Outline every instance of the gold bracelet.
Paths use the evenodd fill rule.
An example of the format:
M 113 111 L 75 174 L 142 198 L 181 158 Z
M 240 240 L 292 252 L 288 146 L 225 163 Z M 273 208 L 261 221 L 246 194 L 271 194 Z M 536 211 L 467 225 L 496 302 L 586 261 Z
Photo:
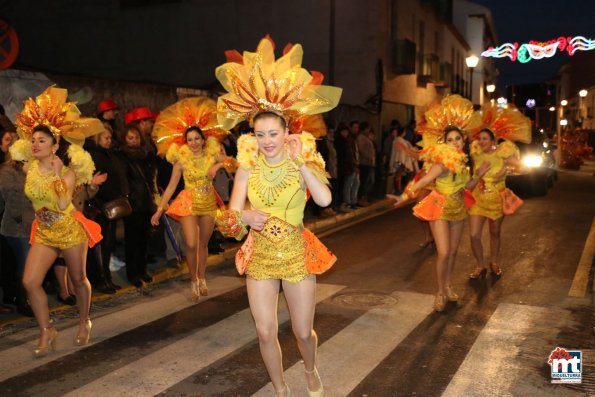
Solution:
M 234 173 L 237 169 L 238 165 L 238 163 L 236 159 L 232 157 L 227 157 L 223 160 L 222 165 L 225 170 L 230 173 Z
M 232 237 L 239 241 L 248 232 L 246 223 L 242 219 L 242 212 L 233 210 L 225 210 L 223 211 L 218 211 L 216 218 L 216 222 L 220 232 L 226 237 Z
M 53 182 L 53 187 L 55 192 L 58 196 L 59 197 L 64 197 L 67 193 L 67 186 L 65 181 L 61 178 L 57 179 Z
M 406 201 L 410 199 L 409 195 L 406 193 L 404 193 L 400 195 L 400 198 L 404 201 Z
M 293 159 L 294 164 L 296 165 L 298 169 L 302 167 L 305 163 L 305 161 L 302 155 L 298 155 L 295 159 Z

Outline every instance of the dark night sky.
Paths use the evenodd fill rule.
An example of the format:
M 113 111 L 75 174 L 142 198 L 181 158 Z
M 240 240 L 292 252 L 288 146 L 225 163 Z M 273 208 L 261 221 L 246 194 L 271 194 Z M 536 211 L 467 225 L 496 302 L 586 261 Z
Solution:
M 587 38 L 595 38 L 595 0 L 471 0 L 491 9 L 498 38 L 500 44 L 507 42 L 517 42 L 521 44 L 530 40 L 545 41 L 556 39 L 560 36 L 583 36 Z M 497 61 L 497 66 L 500 71 L 499 85 L 530 83 L 538 83 L 555 75 L 558 70 L 568 59 L 569 55 L 563 55 L 558 51 L 554 57 L 538 60 L 533 60 L 527 63 L 511 62 L 508 57 Z

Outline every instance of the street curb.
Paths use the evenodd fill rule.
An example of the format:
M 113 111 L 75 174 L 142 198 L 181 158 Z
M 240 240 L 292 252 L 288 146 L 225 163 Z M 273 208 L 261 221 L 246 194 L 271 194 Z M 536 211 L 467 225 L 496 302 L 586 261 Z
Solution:
M 344 213 L 340 212 L 330 217 L 320 218 L 305 222 L 304 226 L 316 234 L 324 233 L 327 235 L 345 228 L 351 224 L 355 224 L 385 213 L 393 208 L 394 200 L 384 198 L 374 202 L 368 206 L 356 209 L 350 212 Z M 210 254 L 207 259 L 207 267 L 216 270 L 227 264 L 229 260 L 233 260 L 237 251 L 241 245 L 241 241 L 226 248 L 223 252 L 216 254 Z M 179 268 L 163 267 L 152 272 L 153 282 L 149 284 L 152 285 L 179 277 L 188 274 L 187 267 L 183 265 Z M 114 294 L 107 294 L 95 292 L 92 293 L 92 303 L 109 299 L 129 293 L 139 289 L 131 285 L 124 286 Z M 21 316 L 4 321 L 0 321 L 0 328 L 10 325 L 24 322 L 33 319 L 30 317 Z M 72 308 L 72 306 L 64 305 L 50 307 L 50 313 L 60 312 Z

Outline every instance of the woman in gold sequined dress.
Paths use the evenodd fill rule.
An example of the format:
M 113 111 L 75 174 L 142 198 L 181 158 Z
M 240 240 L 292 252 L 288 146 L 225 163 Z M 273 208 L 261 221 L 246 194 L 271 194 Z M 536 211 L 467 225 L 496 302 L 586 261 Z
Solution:
M 30 248 L 26 259 L 23 284 L 27 292 L 29 301 L 41 330 L 41 335 L 35 355 L 39 357 L 44 356 L 52 349 L 57 333 L 50 322 L 47 298 L 42 286 L 45 275 L 59 254 L 63 255 L 75 289 L 79 314 L 79 326 L 75 342 L 78 346 L 89 343 L 92 324 L 90 318 L 91 287 L 86 276 L 86 259 L 87 245 L 92 246 L 101 239 L 100 227 L 77 212 L 72 203 L 72 195 L 77 185 L 90 182 L 94 168 L 90 155 L 81 148 L 85 137 L 101 131 L 101 123 L 96 119 L 81 119 L 74 103 L 65 103 L 67 92 L 52 86 L 36 99 L 27 101 L 23 112 L 17 115 L 17 131 L 21 138 L 11 149 L 12 158 L 20 161 L 31 160 L 22 168 L 26 172 L 25 193 L 32 203 L 35 211 L 35 219 L 31 229 Z M 59 152 L 67 146 L 64 139 L 71 143 L 66 153 Z
M 250 121 L 254 128 L 254 135 L 243 135 L 238 140 L 238 167 L 228 210 L 218 216 L 217 223 L 223 233 L 240 239 L 247 233 L 247 225 L 251 228 L 246 241 L 236 255 L 236 266 L 239 272 L 247 275 L 246 282 L 250 308 L 255 321 L 261 354 L 275 390 L 275 396 L 284 397 L 291 395 L 284 377 L 281 351 L 278 339 L 277 305 L 281 285 L 288 305 L 292 327 L 304 364 L 308 395 L 314 397 L 322 397 L 324 390 L 316 365 L 317 336 L 313 328 L 315 308 L 316 275 L 326 271 L 337 259 L 303 224 L 304 208 L 309 193 L 316 204 L 324 208 L 332 202 L 322 158 L 316 150 L 314 135 L 304 131 L 314 132 L 308 119 L 336 107 L 342 89 L 321 85 L 323 75 L 308 72 L 301 67 L 302 47 L 298 44 L 285 48 L 283 57 L 275 61 L 272 41 L 268 37 L 260 41 L 255 53 L 244 51 L 243 57 L 236 52 L 227 51 L 229 62 L 217 68 L 216 75 L 228 93 L 218 99 L 218 119 L 224 128 L 230 128 L 244 119 Z M 248 199 L 250 207 L 245 208 Z
M 512 170 L 520 171 L 524 169 L 520 160 L 520 152 L 514 141 L 529 143 L 531 139 L 531 121 L 513 106 L 502 108 L 486 103 L 478 113 L 481 117 L 481 126 L 476 129 L 470 151 L 474 165 L 487 161 L 491 164 L 490 171 L 480 178 L 480 182 L 473 192 L 476 202 L 469 210 L 471 243 L 476 265 L 475 269 L 468 275 L 470 279 L 484 278 L 487 272 L 482 241 L 482 233 L 486 220 L 489 226 L 490 246 L 489 268 L 493 275 L 499 276 L 503 273 L 500 264 L 501 230 L 505 214 L 512 214 L 517 209 L 507 205 L 507 199 L 516 198 L 518 203 L 523 203 L 510 190 L 506 188 L 505 179 L 508 172 Z
M 435 298 L 434 309 L 439 312 L 444 310 L 447 301 L 457 301 L 459 297 L 453 290 L 451 284 L 457 253 L 467 214 L 464 201 L 464 189 L 473 189 L 479 180 L 475 178 L 471 179 L 467 165 L 467 156 L 463 151 L 465 144 L 465 134 L 457 126 L 449 126 L 444 130 L 443 142 L 427 147 L 420 153 L 420 158 L 428 163 L 429 167 L 427 173 L 416 182 L 411 184 L 402 196 L 387 195 L 399 204 L 415 196 L 417 192 L 435 180 L 434 191 L 414 207 L 414 214 L 423 219 L 428 220 L 436 246 L 437 253 L 436 268 L 438 291 Z M 483 175 L 488 169 L 489 164 L 482 164 L 475 172 L 476 177 Z
M 206 140 L 201 129 L 197 126 L 190 126 L 184 133 L 185 144 L 181 146 L 174 144 L 170 146 L 166 158 L 174 165 L 168 185 L 162 196 L 160 205 L 150 220 L 153 225 L 158 225 L 161 216 L 175 191 L 181 177 L 183 176 L 185 188 L 167 210 L 168 215 L 178 218 L 183 230 L 186 244 L 186 257 L 191 280 L 191 292 L 193 301 L 209 294 L 206 283 L 205 274 L 208 253 L 208 242 L 214 229 L 214 217 L 218 208 L 215 191 L 212 182 L 218 169 L 223 166 L 224 157 L 221 153 L 221 147 L 215 138 L 211 137 Z

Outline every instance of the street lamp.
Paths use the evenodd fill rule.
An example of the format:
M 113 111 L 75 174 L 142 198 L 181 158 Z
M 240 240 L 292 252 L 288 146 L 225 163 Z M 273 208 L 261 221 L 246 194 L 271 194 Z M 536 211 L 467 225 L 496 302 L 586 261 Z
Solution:
M 478 65 L 479 59 L 475 54 L 471 54 L 465 58 L 465 61 L 467 66 L 470 70 L 470 99 L 473 104 L 473 74 L 474 68 Z
M 568 102 L 568 101 L 564 99 L 565 100 L 563 100 L 560 102 L 561 106 L 567 106 Z
M 552 105 L 549 109 L 550 112 L 554 112 L 555 111 L 555 107 L 553 106 Z
M 583 98 L 587 96 L 588 92 L 586 89 L 583 89 L 579 91 L 579 96 Z
M 568 124 L 568 123 L 567 119 L 561 119 L 560 121 L 560 125 L 563 126 L 567 126 Z
M 491 94 L 491 93 L 495 92 L 496 86 L 493 84 L 488 84 L 486 87 L 487 92 Z

